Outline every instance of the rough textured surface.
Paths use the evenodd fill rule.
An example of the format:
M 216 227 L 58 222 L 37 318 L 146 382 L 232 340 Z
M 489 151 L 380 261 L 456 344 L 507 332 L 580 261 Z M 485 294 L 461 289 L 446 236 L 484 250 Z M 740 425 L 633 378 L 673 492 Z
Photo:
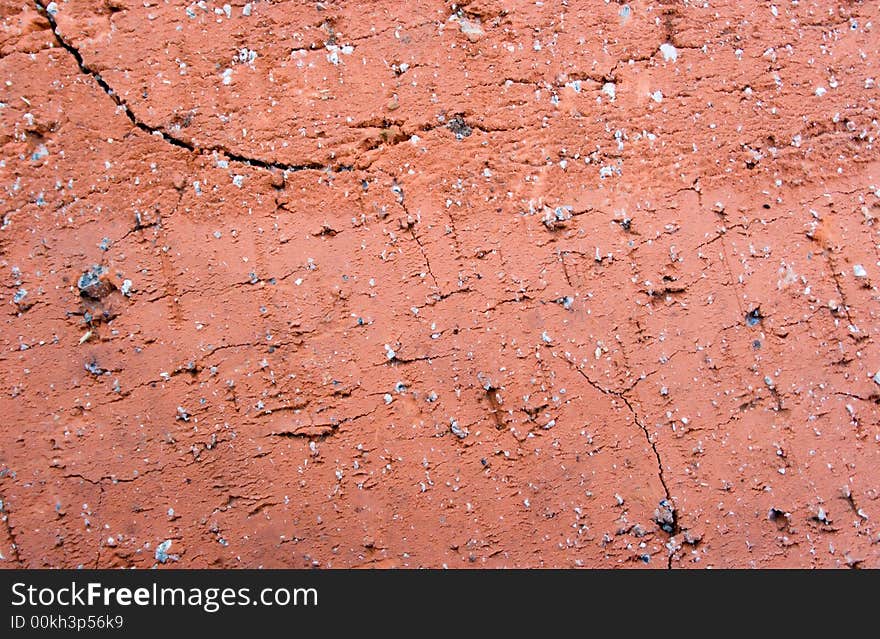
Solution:
M 880 325 L 878 321 L 880 166 L 877 144 L 879 10 L 873 2 L 470 2 L 211 2 L 1 0 L 1 140 L 0 351 L 0 554 L 3 566 L 347 567 L 432 566 L 880 567 Z

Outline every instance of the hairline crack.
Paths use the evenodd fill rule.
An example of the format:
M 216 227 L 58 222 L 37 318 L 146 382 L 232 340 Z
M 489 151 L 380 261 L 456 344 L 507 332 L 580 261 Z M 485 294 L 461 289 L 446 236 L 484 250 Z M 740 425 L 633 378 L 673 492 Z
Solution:
M 232 151 L 220 145 L 199 146 L 173 135 L 160 126 L 151 126 L 140 119 L 131 108 L 98 72 L 88 66 L 79 50 L 61 35 L 53 14 L 49 12 L 44 0 L 34 0 L 38 11 L 47 21 L 58 45 L 72 56 L 78 65 L 80 72 L 92 78 L 123 112 L 132 125 L 149 135 L 160 137 L 167 143 L 195 154 L 202 155 L 217 153 L 223 154 L 228 160 L 259 168 L 289 172 L 296 172 L 309 170 L 326 171 L 335 173 L 355 170 L 353 165 L 340 165 L 334 166 L 313 162 L 294 164 L 270 161 L 265 159 L 249 157 Z

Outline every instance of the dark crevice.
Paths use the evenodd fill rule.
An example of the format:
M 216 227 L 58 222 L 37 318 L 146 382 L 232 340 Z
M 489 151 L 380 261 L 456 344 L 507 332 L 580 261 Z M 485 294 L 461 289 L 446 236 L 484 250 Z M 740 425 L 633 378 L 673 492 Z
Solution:
M 644 434 L 645 438 L 651 449 L 657 465 L 658 477 L 663 489 L 665 497 L 661 502 L 661 507 L 665 502 L 671 510 L 672 521 L 670 535 L 673 536 L 679 532 L 678 515 L 668 486 L 665 477 L 662 460 L 656 444 L 652 439 L 646 425 L 640 420 L 635 409 L 623 392 L 606 388 L 594 381 L 580 369 L 575 366 L 574 368 L 587 382 L 591 386 L 602 393 L 620 399 L 631 413 L 634 421 Z M 667 568 L 671 568 L 674 553 L 670 552 L 667 561 Z
M 336 426 L 328 425 L 323 425 L 310 429 L 299 431 L 281 431 L 268 433 L 267 436 L 271 437 L 297 439 L 314 440 L 321 441 L 336 432 Z
M 666 483 L 663 468 L 662 460 L 655 443 L 652 439 L 645 425 L 640 421 L 636 412 L 628 399 L 622 395 L 618 395 L 622 400 L 631 412 L 636 423 L 644 433 L 645 437 L 653 452 L 658 465 L 658 477 L 663 487 L 666 499 L 671 503 L 672 501 L 669 489 Z
M 665 496 L 665 500 L 661 502 L 661 507 L 667 503 L 672 519 L 670 536 L 673 536 L 679 532 L 678 515 L 673 502 L 670 491 L 666 482 L 663 467 L 662 459 L 655 443 L 651 437 L 646 425 L 639 420 L 637 412 L 631 404 L 628 398 L 621 394 L 617 394 L 631 412 L 635 422 L 643 432 L 646 440 L 652 450 L 657 463 L 658 475 L 659 480 L 664 490 Z M 670 550 L 667 557 L 667 568 L 671 570 L 674 557 L 674 552 Z
M 433 282 L 436 289 L 442 293 L 442 289 L 432 270 L 428 256 L 421 241 L 413 228 L 410 226 L 410 231 L 413 239 L 416 243 L 425 262 L 427 270 Z
M 258 158 L 254 158 L 233 152 L 219 145 L 207 146 L 197 146 L 186 140 L 176 137 L 161 127 L 150 126 L 138 118 L 129 106 L 114 90 L 98 72 L 90 68 L 85 62 L 79 50 L 61 35 L 55 18 L 48 10 L 43 0 L 34 0 L 38 12 L 46 18 L 57 43 L 73 57 L 82 73 L 92 78 L 125 114 L 133 126 L 150 135 L 160 137 L 169 144 L 196 154 L 222 153 L 229 160 L 255 167 L 290 172 L 313 170 L 340 172 L 355 170 L 352 165 L 331 166 L 313 162 L 298 164 L 290 164 L 270 161 Z

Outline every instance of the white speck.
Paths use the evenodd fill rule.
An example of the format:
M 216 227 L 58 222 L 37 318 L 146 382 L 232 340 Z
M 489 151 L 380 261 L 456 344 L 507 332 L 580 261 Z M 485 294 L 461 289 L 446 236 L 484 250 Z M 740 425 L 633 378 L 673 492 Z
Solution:
M 657 90 L 650 94 L 651 99 L 656 102 L 658 103 L 662 102 L 663 96 L 662 92 L 659 90 Z
M 225 86 L 231 84 L 232 78 L 232 68 L 226 68 L 221 74 L 222 82 Z
M 295 285 L 299 286 L 303 283 L 303 279 L 301 278 L 297 278 L 294 283 L 295 283 Z
M 616 84 L 612 82 L 607 82 L 602 86 L 602 91 L 607 95 L 608 95 L 610 100 L 613 101 L 616 99 Z
M 469 434 L 467 430 L 460 427 L 456 419 L 450 417 L 450 429 L 453 434 L 460 439 L 466 438 Z
M 778 10 L 776 6 L 772 4 L 770 10 L 773 16 L 776 17 L 778 16 Z
M 334 65 L 339 65 L 341 61 L 339 54 L 350 55 L 353 53 L 354 49 L 353 45 L 345 45 L 341 46 L 333 45 L 327 45 L 326 48 L 329 52 L 326 57 L 329 62 Z
M 676 62 L 678 54 L 677 49 L 673 45 L 668 43 L 660 44 L 660 51 L 663 56 L 664 61 L 670 62 Z
M 252 9 L 252 5 L 251 3 L 247 3 L 243 6 L 242 11 L 242 15 L 246 17 L 251 15 Z
M 124 296 L 130 296 L 133 284 L 130 279 L 125 279 L 122 284 L 120 290 Z
M 484 35 L 484 31 L 481 26 L 479 19 L 471 20 L 462 17 L 459 21 L 459 26 L 462 33 L 468 37 L 468 39 L 473 40 L 480 38 Z
M 541 336 L 542 341 L 546 343 L 552 343 L 552 339 L 545 330 Z
M 878 370 L 872 378 L 872 379 L 876 384 L 880 385 L 880 370 Z
M 389 360 L 393 360 L 396 356 L 396 352 L 393 350 L 389 344 L 385 344 L 384 346 L 386 354 L 386 358 Z
M 164 564 L 170 559 L 176 559 L 176 557 L 169 555 L 168 552 L 172 544 L 172 540 L 165 540 L 158 545 L 155 552 L 155 559 L 159 562 Z
M 391 394 L 386 393 L 385 395 L 384 393 L 384 400 L 386 405 L 392 403 L 393 399 L 393 398 Z
M 32 155 L 32 161 L 38 161 L 48 156 L 49 152 L 47 148 L 44 144 L 40 144 Z
M 828 91 L 822 86 L 820 86 L 815 89 L 815 95 L 819 97 L 821 97 Z
M 232 180 L 233 184 L 238 188 L 242 188 L 245 179 L 243 175 L 235 175 Z
M 46 6 L 46 10 L 50 15 L 55 16 L 58 12 L 58 6 L 56 2 L 51 2 Z
M 258 56 L 257 52 L 246 48 L 240 48 L 237 58 L 239 62 L 244 63 L 251 64 L 255 61 Z
M 867 278 L 867 273 L 864 267 L 860 264 L 855 264 L 853 267 L 853 273 L 856 278 Z

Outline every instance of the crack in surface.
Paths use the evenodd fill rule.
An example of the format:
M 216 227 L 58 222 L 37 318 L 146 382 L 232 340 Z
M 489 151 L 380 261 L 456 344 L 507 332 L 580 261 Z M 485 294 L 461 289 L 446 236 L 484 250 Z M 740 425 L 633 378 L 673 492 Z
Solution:
M 624 392 L 609 389 L 594 381 L 584 372 L 575 366 L 575 370 L 586 380 L 588 384 L 605 395 L 609 395 L 619 398 L 631 413 L 636 424 L 644 434 L 646 441 L 650 447 L 657 464 L 658 478 L 664 490 L 665 500 L 672 508 L 672 515 L 673 519 L 672 530 L 669 534 L 672 538 L 679 530 L 677 514 L 671 494 L 665 478 L 662 459 L 656 444 L 651 437 L 646 425 L 640 420 L 637 412 Z M 670 551 L 667 560 L 667 568 L 672 568 L 674 552 Z
M 54 16 L 48 9 L 44 0 L 34 0 L 38 12 L 47 19 L 56 42 L 74 58 L 81 72 L 94 80 L 98 85 L 115 103 L 122 111 L 133 126 L 150 135 L 155 136 L 174 146 L 198 155 L 221 153 L 231 161 L 259 168 L 289 172 L 312 170 L 335 172 L 353 171 L 355 167 L 351 165 L 340 165 L 334 166 L 313 162 L 306 162 L 298 164 L 276 162 L 248 156 L 234 152 L 220 145 L 198 146 L 189 141 L 176 137 L 160 126 L 152 126 L 140 120 L 130 107 L 98 72 L 88 66 L 78 48 L 62 36 Z

